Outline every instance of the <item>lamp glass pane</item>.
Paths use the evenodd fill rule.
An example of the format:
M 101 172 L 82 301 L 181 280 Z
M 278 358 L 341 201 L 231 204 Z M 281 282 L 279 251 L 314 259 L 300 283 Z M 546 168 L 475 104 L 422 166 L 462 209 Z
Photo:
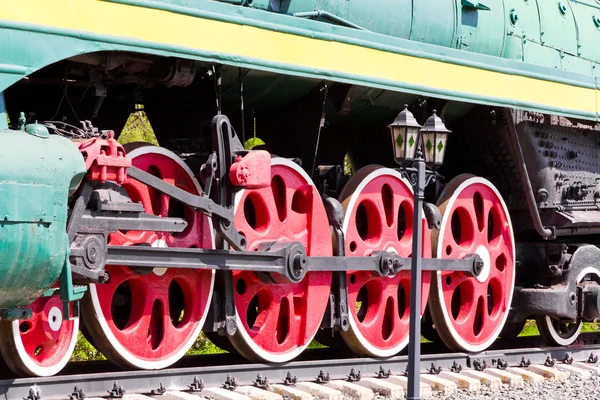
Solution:
M 434 162 L 435 152 L 435 136 L 436 136 L 435 132 L 422 132 L 423 140 L 423 150 L 424 158 L 426 163 L 430 163 Z
M 447 145 L 447 141 L 448 135 L 445 133 L 438 133 L 436 138 L 435 155 L 435 161 L 434 159 L 435 164 L 442 164 L 444 160 Z
M 416 152 L 418 145 L 419 128 L 411 127 L 407 127 L 407 133 L 405 159 L 408 160 L 413 160 L 416 156 Z
M 405 155 L 406 149 L 406 143 L 405 132 L 406 128 L 402 127 L 394 126 L 390 129 L 392 130 L 392 135 L 394 151 L 394 157 L 397 159 L 403 159 Z

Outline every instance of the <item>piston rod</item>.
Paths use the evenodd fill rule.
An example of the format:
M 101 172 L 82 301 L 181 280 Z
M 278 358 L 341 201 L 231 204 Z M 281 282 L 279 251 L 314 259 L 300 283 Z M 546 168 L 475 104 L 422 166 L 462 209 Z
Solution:
M 375 252 L 370 256 L 358 257 L 337 257 L 307 256 L 304 247 L 298 242 L 281 244 L 277 242 L 261 246 L 258 251 L 240 251 L 188 248 L 161 248 L 142 246 L 107 246 L 107 265 L 123 265 L 139 268 L 183 268 L 250 271 L 271 274 L 275 282 L 300 282 L 307 272 L 328 271 L 347 271 L 351 270 L 370 271 L 379 276 L 394 275 L 402 271 L 410 270 L 410 258 L 401 257 L 394 253 L 385 251 Z M 471 276 L 478 276 L 483 267 L 483 260 L 476 254 L 460 259 L 423 259 L 423 271 L 461 271 Z

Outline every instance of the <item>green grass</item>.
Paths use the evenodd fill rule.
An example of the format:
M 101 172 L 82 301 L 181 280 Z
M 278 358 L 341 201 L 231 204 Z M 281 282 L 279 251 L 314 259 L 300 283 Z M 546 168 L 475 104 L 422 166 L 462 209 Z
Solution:
M 137 111 L 131 114 L 118 138 L 118 143 L 124 144 L 134 142 L 144 142 L 159 145 L 149 120 L 143 110 L 143 106 L 137 105 L 136 106 Z
M 535 321 L 533 320 L 528 320 L 520 334 L 518 335 L 519 337 L 524 336 L 539 336 L 540 334 Z
M 535 321 L 533 320 L 528 320 L 525 325 L 519 336 L 539 336 L 540 334 Z M 600 331 L 600 323 L 596 323 L 590 322 L 592 323 L 583 323 L 581 332 L 595 332 Z
M 70 361 L 86 361 L 105 360 L 106 358 L 87 341 L 81 332 L 79 332 L 77 342 L 72 356 Z

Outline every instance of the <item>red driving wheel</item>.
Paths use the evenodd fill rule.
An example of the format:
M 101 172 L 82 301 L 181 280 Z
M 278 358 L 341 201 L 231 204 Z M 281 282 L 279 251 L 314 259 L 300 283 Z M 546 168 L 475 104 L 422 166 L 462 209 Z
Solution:
M 345 236 L 345 256 L 368 256 L 375 251 L 383 250 L 394 252 L 404 257 L 410 257 L 412 250 L 412 242 L 414 205 L 411 187 L 396 170 L 375 166 L 368 166 L 358 171 L 350 180 L 340 195 L 345 214 L 343 229 Z M 409 333 L 410 271 L 405 271 L 389 277 L 380 277 L 368 271 L 347 271 L 348 304 L 350 315 L 350 328 L 341 334 L 352 351 L 375 357 L 388 357 L 396 354 L 408 344 Z M 431 272 L 424 272 L 422 275 L 421 316 L 426 307 L 431 277 Z M 423 218 L 423 255 L 428 256 L 431 252 L 430 236 L 428 228 Z
M 494 342 L 504 327 L 510 307 L 514 288 L 515 274 L 515 242 L 510 218 L 507 208 L 498 191 L 490 182 L 485 179 L 464 174 L 454 178 L 445 189 L 438 202 L 442 218 L 441 229 L 433 232 L 432 243 L 437 258 L 462 258 L 469 254 L 478 254 L 485 264 L 479 277 L 470 277 L 461 272 L 438 272 L 434 280 L 430 300 L 430 309 L 438 334 L 447 346 L 456 351 L 478 352 L 484 350 Z
M 168 367 L 182 357 L 198 337 L 207 314 L 214 283 L 214 271 L 170 268 L 131 269 L 126 266 L 110 266 L 106 268 L 110 278 L 107 283 L 92 285 L 84 301 L 84 322 L 93 342 L 108 359 L 117 364 L 128 368 L 157 369 Z M 164 217 L 183 217 L 189 225 L 180 233 L 141 231 L 116 232 L 110 236 L 109 245 L 129 246 L 134 245 L 181 248 L 214 248 L 212 225 L 207 217 L 133 179 L 128 179 L 122 186 L 133 201 L 142 203 L 146 213 Z M 201 193 L 200 186 L 189 169 L 176 155 L 165 149 L 152 146 L 139 146 L 127 153 L 134 166 L 159 177 L 164 181 L 194 194 Z
M 305 349 L 315 335 L 320 325 L 329 298 L 331 279 L 331 272 L 308 273 L 301 283 L 268 283 L 253 272 L 235 271 L 233 275 L 237 326 L 237 334 L 229 339 L 239 353 L 249 359 L 270 362 L 284 362 L 293 359 Z M 235 226 L 246 237 L 248 250 L 255 250 L 261 243 L 274 242 L 300 242 L 306 249 L 308 255 L 327 256 L 333 254 L 327 216 L 319 195 L 310 178 L 297 164 L 282 158 L 273 158 L 271 187 L 241 191 L 236 194 Z

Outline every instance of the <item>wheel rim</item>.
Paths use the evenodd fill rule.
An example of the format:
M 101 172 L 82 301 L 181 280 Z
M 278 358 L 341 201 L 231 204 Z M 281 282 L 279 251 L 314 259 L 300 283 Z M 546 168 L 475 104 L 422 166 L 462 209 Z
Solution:
M 562 322 L 558 319 L 547 316 L 536 316 L 536 322 L 542 338 L 550 345 L 567 346 L 573 344 L 577 339 L 583 326 L 583 320 L 579 318 L 573 323 Z M 600 280 L 600 271 L 592 267 L 587 267 L 580 272 L 576 278 L 576 282 L 580 284 L 586 276 L 592 276 L 596 278 L 596 280 Z
M 214 271 L 183 269 L 150 269 L 144 274 L 136 273 L 124 266 L 108 266 L 109 282 L 101 285 L 91 285 L 85 304 L 89 312 L 84 315 L 84 320 L 94 341 L 107 358 L 121 366 L 148 369 L 157 369 L 169 366 L 182 357 L 199 335 L 206 317 L 214 283 Z M 182 233 L 138 231 L 116 232 L 110 236 L 109 245 L 149 245 L 154 247 L 197 248 L 215 248 L 211 222 L 207 217 L 192 210 L 132 179 L 128 179 L 123 186 L 133 201 L 142 203 L 146 213 L 166 217 L 184 217 L 188 225 Z M 167 150 L 152 146 L 141 146 L 128 153 L 134 166 L 160 177 L 165 181 L 194 194 L 201 193 L 200 186 L 187 166 L 175 155 Z
M 302 352 L 316 334 L 329 298 L 331 279 L 331 272 L 308 273 L 302 282 L 295 284 L 270 284 L 262 282 L 255 273 L 243 271 L 233 271 L 233 277 L 237 332 L 230 340 L 238 351 L 248 359 L 272 362 L 284 362 L 292 359 Z M 283 158 L 274 158 L 272 162 L 272 185 L 268 188 L 239 191 L 235 198 L 235 226 L 246 237 L 248 250 L 255 250 L 260 243 L 276 241 L 284 242 L 297 241 L 306 247 L 308 255 L 332 255 L 330 231 L 324 207 L 314 185 L 309 177 L 297 164 Z
M 453 350 L 474 352 L 481 351 L 490 346 L 495 340 L 505 324 L 512 299 L 515 275 L 515 244 L 509 213 L 500 194 L 490 182 L 484 179 L 467 175 L 461 175 L 450 182 L 442 195 L 438 204 L 443 217 L 440 231 L 433 231 L 432 242 L 438 258 L 462 258 L 468 254 L 478 253 L 484 261 L 483 272 L 477 277 L 467 277 L 463 272 L 438 272 L 434 281 L 431 299 L 431 312 L 437 330 L 445 344 Z
M 573 344 L 579 335 L 583 325 L 583 321 L 580 319 L 573 323 L 563 322 L 555 318 L 552 318 L 548 316 L 536 316 L 536 322 L 541 335 L 544 341 L 550 345 L 567 346 Z
M 40 298 L 31 304 L 32 316 L 29 320 L 2 321 L 1 326 L 2 347 L 1 351 L 6 364 L 17 374 L 23 376 L 52 376 L 59 372 L 68 362 L 73 352 L 76 343 L 79 324 L 79 318 L 63 321 L 63 304 L 58 295 Z
M 345 213 L 343 228 L 346 240 L 345 256 L 368 256 L 374 251 L 383 250 L 392 251 L 404 257 L 410 257 L 412 250 L 412 244 L 414 204 L 410 185 L 406 183 L 397 171 L 376 166 L 368 166 L 357 172 L 343 190 L 340 197 Z M 347 271 L 348 300 L 350 329 L 341 334 L 353 351 L 376 357 L 387 357 L 396 354 L 407 345 L 409 337 L 410 271 L 404 271 L 392 277 L 377 277 L 367 271 Z M 425 271 L 422 275 L 421 316 L 425 309 L 429 292 L 431 273 Z M 423 223 L 423 255 L 431 254 L 430 236 L 427 226 Z

